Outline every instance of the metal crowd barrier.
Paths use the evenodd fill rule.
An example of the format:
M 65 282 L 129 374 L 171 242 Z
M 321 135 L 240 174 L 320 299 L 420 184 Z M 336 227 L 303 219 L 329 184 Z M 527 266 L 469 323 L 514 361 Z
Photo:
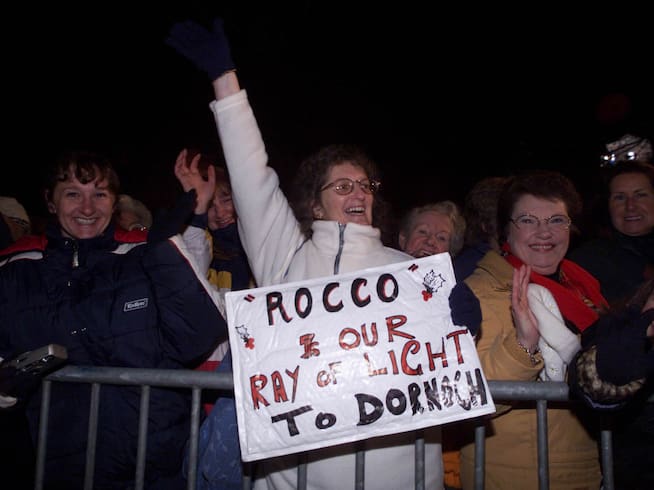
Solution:
M 40 423 L 36 455 L 35 490 L 44 489 L 44 474 L 51 387 L 51 382 L 91 383 L 91 409 L 88 433 L 84 490 L 92 490 L 100 389 L 102 384 L 141 386 L 141 402 L 140 407 L 135 490 L 143 490 L 144 481 L 150 387 L 170 387 L 191 389 L 192 393 L 191 424 L 189 439 L 189 462 L 187 490 L 196 489 L 200 415 L 202 407 L 201 397 L 203 390 L 233 390 L 233 380 L 230 373 L 222 373 L 188 370 L 171 370 L 128 368 L 66 366 L 46 377 L 43 383 Z M 551 401 L 569 401 L 568 386 L 562 382 L 487 381 L 494 401 L 534 401 L 536 405 L 538 440 L 538 478 L 540 490 L 547 490 L 549 486 L 548 468 L 547 403 Z M 480 424 L 475 427 L 475 490 L 483 490 L 484 484 L 485 430 L 480 416 Z M 604 469 L 602 490 L 613 490 L 612 454 L 611 431 L 603 428 L 600 443 L 602 465 Z M 416 435 L 416 490 L 424 490 L 424 440 L 417 430 Z M 355 488 L 364 490 L 364 476 L 365 452 L 359 451 L 356 458 Z M 305 490 L 307 481 L 306 465 L 301 464 L 298 469 L 298 490 Z M 243 483 L 244 490 L 250 490 L 252 480 L 247 473 Z

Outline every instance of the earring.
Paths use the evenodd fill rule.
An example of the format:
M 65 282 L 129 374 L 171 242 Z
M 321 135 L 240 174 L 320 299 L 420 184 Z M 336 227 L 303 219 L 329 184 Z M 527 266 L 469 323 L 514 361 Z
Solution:
M 53 214 L 56 214 L 56 208 L 54 204 L 52 203 L 48 203 L 47 208 L 48 206 L 48 211 Z
M 315 219 L 321 220 L 323 217 L 323 216 L 322 212 L 318 211 L 317 213 L 316 211 Z

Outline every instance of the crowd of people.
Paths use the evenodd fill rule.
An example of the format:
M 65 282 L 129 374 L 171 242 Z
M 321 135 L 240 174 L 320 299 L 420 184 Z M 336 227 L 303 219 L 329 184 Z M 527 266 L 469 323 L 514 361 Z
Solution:
M 486 379 L 569 383 L 572 403 L 547 408 L 550 489 L 600 489 L 603 477 L 599 442 L 600 418 L 610 413 L 614 437 L 615 489 L 654 488 L 654 448 L 652 380 L 654 373 L 654 171 L 651 148 L 642 139 L 626 153 L 617 153 L 615 145 L 607 147 L 612 156 L 596 168 L 604 183 L 603 204 L 607 225 L 592 236 L 580 235 L 584 201 L 572 180 L 559 171 L 542 169 L 480 179 L 461 203 L 437 199 L 408 210 L 393 230 L 392 207 L 384 199 L 379 167 L 360 146 L 329 143 L 300 162 L 288 197 L 268 159 L 264 141 L 245 89 L 241 85 L 220 18 L 208 29 L 192 21 L 173 24 L 166 42 L 208 76 L 216 98 L 210 104 L 227 166 L 221 166 L 198 150 L 182 148 L 172 167 L 181 191 L 172 209 L 155 213 L 136 197 L 121 193 L 119 177 L 106 156 L 86 151 L 69 152 L 52 164 L 43 193 L 51 219 L 43 233 L 32 236 L 29 212 L 12 196 L 0 197 L 0 358 L 7 359 L 50 343 L 66 346 L 70 365 L 232 371 L 224 299 L 225 292 L 330 276 L 444 253 L 450 256 L 457 282 L 449 298 L 453 323 L 469 328 Z M 413 433 L 406 432 L 256 461 L 252 476 L 254 489 L 295 489 L 299 465 L 306 465 L 307 488 L 354 488 L 357 454 L 365 449 L 365 488 L 413 488 L 417 469 Z M 486 489 L 538 488 L 537 415 L 533 403 L 498 404 L 495 415 L 486 418 L 485 485 Z M 158 387 L 151 392 L 144 487 L 156 490 L 185 489 L 187 447 L 190 419 L 190 394 Z M 78 384 L 58 384 L 53 387 L 45 475 L 45 489 L 82 488 L 91 388 Z M 98 431 L 94 488 L 131 489 L 135 479 L 139 392 L 127 387 L 108 386 L 100 392 L 99 426 L 120 429 Z M 207 399 L 200 434 L 198 489 L 242 488 L 243 474 L 233 396 Z M 430 427 L 424 431 L 424 488 L 475 489 L 475 447 L 472 433 L 458 424 Z M 24 390 L 0 392 L 0 415 L 5 441 L 24 449 L 20 461 L 2 452 L 3 466 L 32 461 L 39 428 L 39 385 Z M 28 474 L 24 489 L 34 483 Z

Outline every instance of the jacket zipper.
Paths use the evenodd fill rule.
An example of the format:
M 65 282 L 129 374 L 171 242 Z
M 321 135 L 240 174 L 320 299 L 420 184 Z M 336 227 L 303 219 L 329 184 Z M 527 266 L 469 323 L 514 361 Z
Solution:
M 77 241 L 73 239 L 72 244 L 73 251 L 72 262 L 72 267 L 75 268 L 79 267 L 79 246 Z
M 334 265 L 334 274 L 338 274 L 340 267 L 340 261 L 343 249 L 344 243 L 344 235 L 346 224 L 338 223 L 339 229 L 339 242 L 338 251 L 335 258 Z

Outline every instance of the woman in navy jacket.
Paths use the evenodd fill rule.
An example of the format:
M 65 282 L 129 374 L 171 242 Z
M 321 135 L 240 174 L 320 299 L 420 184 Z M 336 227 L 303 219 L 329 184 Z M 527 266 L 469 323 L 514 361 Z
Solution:
M 79 152 L 66 155 L 54 167 L 44 192 L 49 210 L 56 218 L 43 236 L 18 241 L 0 257 L 0 357 L 7 358 L 52 343 L 66 346 L 69 364 L 84 366 L 111 366 L 166 369 L 193 368 L 227 336 L 214 291 L 205 278 L 207 265 L 198 261 L 207 246 L 202 228 L 189 227 L 182 238 L 168 222 L 169 234 L 153 227 L 149 240 L 145 231 L 128 232 L 114 227 L 112 218 L 120 183 L 109 161 L 97 154 Z M 132 488 L 134 484 L 140 390 L 136 387 L 103 385 L 100 395 L 94 488 Z M 49 416 L 45 479 L 45 488 L 82 488 L 91 385 L 72 383 L 53 383 Z M 181 465 L 190 422 L 190 391 L 160 388 L 151 389 L 145 477 L 146 489 L 183 489 Z M 210 172 L 208 180 L 202 179 L 197 168 L 175 168 L 187 201 L 196 197 L 195 214 L 205 213 L 213 192 L 215 175 Z M 40 396 L 36 393 L 24 400 L 32 434 L 36 441 Z M 4 397 L 4 406 L 11 404 L 12 397 Z

